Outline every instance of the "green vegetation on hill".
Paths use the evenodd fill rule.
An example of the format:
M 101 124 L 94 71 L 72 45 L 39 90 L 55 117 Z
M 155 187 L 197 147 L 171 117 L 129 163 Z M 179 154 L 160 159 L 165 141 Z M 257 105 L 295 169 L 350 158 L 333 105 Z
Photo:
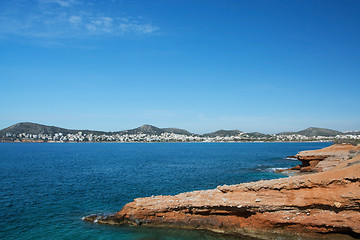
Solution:
M 8 133 L 14 134 L 16 135 L 24 133 L 35 135 L 43 134 L 52 135 L 57 133 L 70 134 L 75 134 L 79 132 L 86 134 L 93 134 L 97 135 L 110 134 L 121 134 L 119 135 L 128 134 L 137 134 L 142 133 L 152 135 L 159 135 L 166 132 L 168 133 L 172 133 L 186 135 L 194 135 L 189 132 L 185 130 L 181 129 L 173 128 L 165 128 L 161 129 L 151 125 L 144 125 L 140 127 L 133 129 L 122 131 L 115 132 L 111 132 L 88 130 L 74 130 L 56 127 L 54 126 L 49 126 L 35 123 L 27 122 L 21 122 L 23 123 L 18 123 L 11 126 L 7 128 L 0 130 L 0 136 L 4 137 Z
M 279 134 L 284 135 L 290 135 L 294 134 L 303 135 L 309 137 L 321 136 L 330 137 L 335 137 L 336 135 L 340 135 L 345 134 L 339 131 L 323 128 L 308 127 L 307 129 L 296 132 L 284 132 Z
M 123 131 L 117 132 L 120 134 L 137 134 L 142 133 L 152 135 L 159 135 L 163 133 L 172 133 L 184 135 L 193 135 L 193 134 L 183 129 L 173 128 L 160 128 L 150 125 L 145 124 L 137 128 Z
M 224 137 L 237 136 L 242 133 L 240 130 L 218 130 L 218 131 L 210 133 L 204 134 L 201 136 L 208 137 Z
M 0 136 L 4 136 L 8 133 L 14 134 L 19 135 L 17 134 L 25 133 L 35 135 L 42 134 L 53 135 L 57 133 L 70 134 L 74 134 L 80 131 L 86 134 L 90 133 L 99 135 L 104 134 L 108 134 L 108 132 L 99 131 L 85 130 L 74 130 L 56 127 L 54 126 L 49 126 L 35 123 L 27 122 L 21 122 L 23 123 L 18 123 L 11 126 L 7 128 L 0 130 Z

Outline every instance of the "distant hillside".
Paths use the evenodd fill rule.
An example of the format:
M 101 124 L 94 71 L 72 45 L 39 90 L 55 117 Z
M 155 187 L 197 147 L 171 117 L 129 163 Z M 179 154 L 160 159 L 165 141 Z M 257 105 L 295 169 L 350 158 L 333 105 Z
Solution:
M 129 134 L 129 135 L 141 133 L 151 135 L 160 135 L 163 133 L 172 133 L 189 136 L 198 136 L 214 138 L 215 137 L 228 137 L 237 136 L 241 135 L 245 137 L 258 138 L 267 138 L 272 139 L 274 135 L 265 134 L 257 132 L 254 132 L 243 134 L 243 132 L 239 130 L 219 130 L 211 133 L 207 133 L 202 135 L 190 133 L 189 131 L 183 129 L 173 128 L 160 128 L 150 125 L 146 124 L 136 128 L 128 130 L 113 132 L 98 131 L 88 130 L 75 130 L 62 128 L 53 126 L 49 126 L 35 123 L 27 122 L 21 122 L 23 123 L 18 123 L 4 129 L 0 130 L 0 137 L 4 138 L 7 133 L 18 135 L 24 133 L 35 135 L 43 134 L 52 135 L 57 133 L 70 134 L 75 134 L 81 131 L 83 134 L 104 135 L 109 135 L 118 134 L 120 135 Z M 337 135 L 359 135 L 360 133 L 359 131 L 346 132 L 344 133 L 339 131 L 328 129 L 311 127 L 297 132 L 284 132 L 275 135 L 290 135 L 294 134 L 303 135 L 307 137 L 321 136 L 328 137 L 334 137 Z
M 146 124 L 137 128 L 123 131 L 118 132 L 121 134 L 135 134 L 142 133 L 152 135 L 159 135 L 163 133 L 172 133 L 186 135 L 192 135 L 191 133 L 187 131 L 182 129 L 172 128 L 160 128 L 150 125 Z
M 23 123 L 18 123 L 11 126 L 7 128 L 0 130 L 0 136 L 4 136 L 8 133 L 14 134 L 19 135 L 17 134 L 25 133 L 34 135 L 43 134 L 53 135 L 56 133 L 70 134 L 74 134 L 80 132 L 87 134 L 103 135 L 104 134 L 135 134 L 142 133 L 152 135 L 159 135 L 166 132 L 171 133 L 186 135 L 194 135 L 189 132 L 185 130 L 181 129 L 173 128 L 165 128 L 161 129 L 151 125 L 144 125 L 140 127 L 133 129 L 123 131 L 113 132 L 98 131 L 88 130 L 74 130 L 56 127 L 54 126 L 49 126 L 35 123 L 25 122 L 21 122 Z
M 239 130 L 220 130 L 210 133 L 203 134 L 204 137 L 224 137 L 237 136 L 243 132 Z
M 360 131 L 348 131 L 344 132 L 344 134 L 349 135 L 360 135 Z
M 321 136 L 329 137 L 333 137 L 337 135 L 342 135 L 343 133 L 339 131 L 329 129 L 321 128 L 310 127 L 306 129 L 296 132 L 285 132 L 277 134 L 279 135 L 289 135 L 296 134 L 303 135 L 308 137 Z
M 146 124 L 137 128 L 123 131 L 121 131 L 118 133 L 125 134 L 134 134 L 143 133 L 155 135 L 160 135 L 163 131 L 161 129 L 151 125 L 146 125 Z
M 163 128 L 162 130 L 166 132 L 171 133 L 183 135 L 195 135 L 193 134 L 188 131 L 183 129 L 173 128 Z
M 106 134 L 107 132 L 100 131 L 84 130 L 74 130 L 56 127 L 54 126 L 49 126 L 35 123 L 27 122 L 21 122 L 23 123 L 18 123 L 11 126 L 7 128 L 0 130 L 0 136 L 4 136 L 7 134 L 5 133 L 19 134 L 24 133 L 31 134 L 35 135 L 42 134 L 54 135 L 55 133 L 72 134 L 76 133 L 80 131 L 87 134 L 89 133 L 98 134 L 96 135 Z

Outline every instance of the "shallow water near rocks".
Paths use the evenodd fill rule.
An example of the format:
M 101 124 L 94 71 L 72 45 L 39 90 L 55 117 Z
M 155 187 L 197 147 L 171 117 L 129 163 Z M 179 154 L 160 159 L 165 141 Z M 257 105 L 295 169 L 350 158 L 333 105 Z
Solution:
M 297 165 L 299 161 L 287 160 L 286 157 L 303 150 L 319 149 L 331 145 L 331 143 L 76 143 L 0 143 L 0 239 L 135 239 L 142 240 L 228 239 L 235 238 L 202 231 L 198 231 L 133 227 L 117 227 L 86 223 L 80 220 L 83 216 L 91 214 L 109 214 L 120 210 L 122 206 L 136 198 L 157 195 L 172 195 L 187 191 L 211 189 L 224 184 L 228 185 L 259 180 L 287 177 L 280 173 L 275 173 L 273 169 L 291 167 Z M 254 239 L 246 237 L 242 239 Z

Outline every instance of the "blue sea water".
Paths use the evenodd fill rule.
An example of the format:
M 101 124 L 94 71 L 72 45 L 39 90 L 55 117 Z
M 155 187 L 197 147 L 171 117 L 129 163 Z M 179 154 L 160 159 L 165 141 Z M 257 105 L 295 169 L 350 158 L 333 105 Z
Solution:
M 227 185 L 259 180 L 286 177 L 282 174 L 273 172 L 273 168 L 285 168 L 297 165 L 298 161 L 287 160 L 286 156 L 295 154 L 299 151 L 322 148 L 330 145 L 330 143 L 0 143 L 0 239 L 130 239 L 143 240 L 230 239 L 234 237 L 214 234 L 209 232 L 138 227 L 118 227 L 85 223 L 80 219 L 84 216 L 97 213 L 107 214 L 116 212 L 125 204 L 135 198 L 156 195 L 176 194 L 181 192 L 215 188 L 219 185 Z

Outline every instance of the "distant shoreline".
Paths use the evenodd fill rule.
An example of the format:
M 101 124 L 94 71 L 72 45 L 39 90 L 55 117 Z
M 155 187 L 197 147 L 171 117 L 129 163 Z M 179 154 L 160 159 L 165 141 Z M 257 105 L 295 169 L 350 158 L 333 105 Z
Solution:
M 0 143 L 51 143 L 80 143 L 78 144 L 87 143 L 325 143 L 333 143 L 335 142 L 330 140 L 328 141 L 321 140 L 317 141 L 215 141 L 211 142 L 201 141 L 194 141 L 190 142 L 180 141 L 155 142 L 155 141 L 151 142 L 141 141 L 143 142 L 137 141 L 122 142 L 118 141 L 105 141 L 93 142 L 95 141 L 89 142 L 91 141 L 71 142 L 72 141 L 65 142 L 55 141 L 57 142 L 51 141 L 46 141 L 48 142 L 42 141 L 0 141 Z
M 192 133 L 184 129 L 174 128 L 160 128 L 150 125 L 143 125 L 138 128 L 115 132 L 107 132 L 87 130 L 75 130 L 62 128 L 27 122 L 15 124 L 7 128 L 0 130 L 0 141 L 3 142 L 330 142 L 349 141 L 360 142 L 360 131 L 344 132 L 328 129 L 311 127 L 301 131 L 295 132 L 283 132 L 276 134 L 266 134 L 258 132 L 251 132 L 247 133 L 239 130 L 219 130 L 211 133 L 201 134 Z

